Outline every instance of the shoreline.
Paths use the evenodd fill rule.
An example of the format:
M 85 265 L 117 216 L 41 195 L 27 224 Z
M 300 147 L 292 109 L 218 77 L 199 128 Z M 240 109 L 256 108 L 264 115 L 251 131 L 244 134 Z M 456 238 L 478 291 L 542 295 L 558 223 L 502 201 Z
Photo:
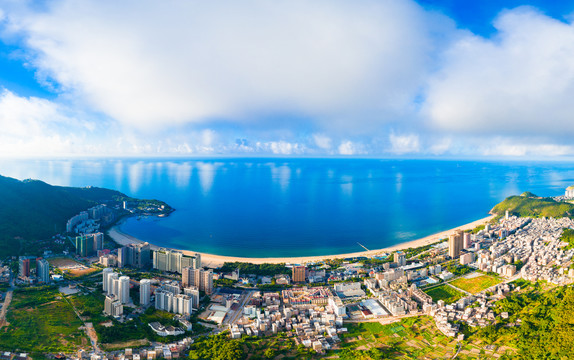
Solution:
M 271 263 L 301 264 L 329 259 L 338 259 L 351 257 L 368 256 L 378 255 L 383 253 L 430 245 L 438 242 L 446 237 L 456 230 L 469 230 L 489 222 L 496 215 L 490 215 L 486 217 L 454 228 L 430 235 L 422 238 L 380 249 L 351 253 L 331 255 L 319 255 L 296 257 L 278 257 L 256 258 L 240 257 L 217 255 L 178 249 L 173 249 L 181 252 L 186 255 L 193 255 L 197 253 L 201 255 L 201 261 L 203 266 L 213 268 L 222 266 L 224 262 L 243 262 L 256 264 Z M 119 230 L 119 223 L 107 230 L 107 234 L 117 243 L 124 246 L 130 243 L 142 243 L 145 242 L 132 236 L 124 233 Z M 159 247 L 150 243 L 151 249 L 158 249 Z

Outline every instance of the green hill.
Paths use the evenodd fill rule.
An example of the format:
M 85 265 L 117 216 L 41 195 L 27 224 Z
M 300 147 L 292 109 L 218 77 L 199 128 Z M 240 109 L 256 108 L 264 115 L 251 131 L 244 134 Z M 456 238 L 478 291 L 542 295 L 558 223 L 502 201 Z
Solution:
M 56 234 L 65 232 L 65 228 L 67 220 L 80 212 L 100 203 L 116 203 L 124 200 L 131 201 L 135 200 L 117 191 L 94 187 L 78 188 L 53 186 L 38 180 L 27 180 L 21 181 L 8 177 L 0 176 L 0 256 L 23 254 L 25 248 L 27 253 L 37 245 L 37 240 L 46 239 Z M 171 210 L 168 205 L 162 202 L 156 201 L 156 203 L 164 204 Z
M 491 213 L 501 216 L 508 210 L 510 214 L 526 217 L 569 217 L 574 215 L 574 204 L 562 202 L 557 202 L 550 198 L 539 198 L 530 193 L 525 193 L 520 196 L 511 196 L 495 206 L 491 211 Z

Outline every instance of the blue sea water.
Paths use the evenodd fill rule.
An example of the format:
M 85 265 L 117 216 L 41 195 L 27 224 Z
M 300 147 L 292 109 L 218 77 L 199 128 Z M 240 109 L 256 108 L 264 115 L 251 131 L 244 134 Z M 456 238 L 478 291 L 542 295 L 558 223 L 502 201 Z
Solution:
M 121 231 L 157 245 L 230 256 L 263 257 L 322 255 L 362 251 L 360 244 L 369 249 L 377 249 L 416 239 L 485 217 L 493 206 L 507 196 L 530 191 L 542 196 L 562 195 L 565 187 L 574 184 L 574 164 L 549 162 L 497 162 L 357 159 L 243 159 L 230 158 L 190 160 L 175 159 L 29 160 L 24 161 L 0 160 L 0 174 L 21 179 L 36 178 L 55 185 L 74 186 L 95 186 L 116 189 L 134 197 L 163 199 L 177 210 L 167 218 L 130 218 L 119 226 Z

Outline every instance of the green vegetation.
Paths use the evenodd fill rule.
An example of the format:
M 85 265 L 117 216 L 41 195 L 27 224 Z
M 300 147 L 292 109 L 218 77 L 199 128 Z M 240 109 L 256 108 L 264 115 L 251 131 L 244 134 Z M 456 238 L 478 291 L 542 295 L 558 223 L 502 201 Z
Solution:
M 459 265 L 455 263 L 457 262 L 454 262 L 447 265 L 447 270 L 456 276 L 460 276 L 465 275 L 474 271 L 474 269 L 466 265 Z
M 429 289 L 425 289 L 424 292 L 428 294 L 432 298 L 434 302 L 441 300 L 448 304 L 458 301 L 460 298 L 465 297 L 463 293 L 453 288 L 446 284 L 443 284 Z
M 174 326 L 180 326 L 178 322 L 174 319 L 174 315 L 164 311 L 156 310 L 155 308 L 149 307 L 139 318 L 123 323 L 113 320 L 112 321 L 113 326 L 106 326 L 99 324 L 94 326 L 99 338 L 100 342 L 105 343 L 127 342 L 133 340 L 147 339 L 151 341 L 169 342 L 183 337 L 187 335 L 160 337 L 150 328 L 148 324 L 156 321 L 165 326 L 171 325 Z
M 492 276 L 486 275 L 483 275 L 469 279 L 465 278 L 459 278 L 451 282 L 451 284 L 458 288 L 471 293 L 474 294 L 478 293 L 484 290 L 501 282 L 501 281 Z
M 568 243 L 568 244 L 564 249 L 564 250 L 568 250 L 569 249 L 574 248 L 574 231 L 573 229 L 565 228 L 560 238 L 561 241 Z
M 510 196 L 493 208 L 490 212 L 502 217 L 507 210 L 512 214 L 524 217 L 569 217 L 574 215 L 574 204 L 562 202 L 557 202 L 549 198 L 542 198 L 523 196 Z
M 479 225 L 477 226 L 473 229 L 465 231 L 466 232 L 473 234 L 476 234 L 482 230 L 485 229 L 485 225 Z
M 431 317 L 427 316 L 408 317 L 392 324 L 382 325 L 377 322 L 369 323 L 347 324 L 348 333 L 341 336 L 342 340 L 341 349 L 329 351 L 326 356 L 342 359 L 361 359 L 365 360 L 386 359 L 451 359 L 457 350 L 457 340 L 443 335 L 436 327 Z M 485 358 L 493 358 L 493 351 L 486 351 L 482 349 L 480 341 L 466 341 L 457 358 L 462 360 L 475 359 L 482 350 Z
M 78 329 L 84 324 L 78 318 L 69 304 L 54 287 L 41 287 L 16 290 L 13 296 L 13 300 L 7 315 L 8 326 L 3 328 L 0 332 L 0 349 L 16 350 L 40 354 L 66 352 L 74 352 L 80 345 L 85 346 L 89 343 L 83 331 Z
M 222 279 L 217 279 L 213 281 L 214 286 L 227 287 L 233 287 L 237 281 L 231 279 L 221 278 Z
M 540 288 L 540 284 L 536 283 L 531 290 L 514 294 L 498 302 L 496 308 L 497 313 L 509 312 L 509 319 L 501 320 L 494 325 L 481 329 L 473 329 L 476 336 L 491 344 L 498 345 L 507 345 L 516 347 L 519 351 L 512 358 L 521 360 L 534 359 L 570 359 L 574 358 L 574 318 L 574 289 L 570 287 L 559 287 L 543 293 Z M 519 326 L 506 326 L 510 324 L 515 324 L 518 319 L 523 323 Z
M 261 264 L 257 264 L 238 262 L 225 262 L 223 266 L 217 270 L 222 273 L 228 273 L 234 271 L 239 268 L 240 274 L 251 274 L 265 276 L 274 276 L 280 274 L 291 274 L 291 270 L 286 267 L 284 263 L 276 264 L 271 264 L 267 263 Z
M 67 298 L 73 306 L 79 313 L 83 317 L 89 317 L 92 322 L 101 321 L 105 321 L 105 317 L 103 314 L 105 297 L 101 292 L 97 292 L 83 295 L 81 293 L 69 296 Z
M 220 360 L 237 360 L 245 358 L 245 353 L 243 349 L 241 340 L 230 339 L 227 334 L 219 334 L 221 335 L 206 337 L 201 337 L 197 339 L 191 347 L 189 355 L 190 359 L 202 359 L 209 360 L 207 359 Z
M 82 211 L 101 203 L 118 203 L 124 200 L 134 200 L 117 191 L 93 187 L 79 188 L 52 186 L 39 180 L 28 180 L 20 181 L 12 178 L 0 176 L 0 257 L 28 254 L 39 255 L 45 250 L 50 249 L 54 246 L 50 238 L 57 233 L 64 233 L 67 220 Z M 166 204 L 156 200 L 136 200 L 143 204 L 165 205 L 167 212 L 174 211 Z

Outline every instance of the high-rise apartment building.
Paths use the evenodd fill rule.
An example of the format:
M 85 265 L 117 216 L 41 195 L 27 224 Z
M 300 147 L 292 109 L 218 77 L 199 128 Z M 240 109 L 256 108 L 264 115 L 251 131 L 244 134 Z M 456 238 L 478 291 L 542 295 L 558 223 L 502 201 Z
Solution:
M 104 307 L 104 311 L 107 315 L 117 317 L 123 315 L 123 306 L 116 296 L 114 295 L 108 295 L 105 300 Z
M 196 287 L 186 287 L 188 288 L 184 288 L 184 294 L 188 296 L 192 299 L 192 307 L 196 309 L 200 308 L 199 307 L 199 303 L 200 297 L 199 289 Z
M 398 266 L 401 267 L 406 265 L 406 257 L 405 253 L 401 251 L 398 251 L 394 253 L 394 262 L 397 263 Z
M 299 282 L 305 282 L 306 280 L 306 267 L 304 266 L 293 266 L 292 271 L 292 281 L 296 283 Z
M 39 281 L 44 283 L 48 283 L 50 279 L 49 270 L 49 264 L 47 260 L 45 259 L 38 259 L 37 262 L 37 276 Z
M 104 234 L 100 232 L 92 234 L 93 240 L 93 245 L 94 251 L 103 250 L 104 246 Z
M 448 244 L 449 246 L 449 256 L 454 259 L 458 257 L 463 247 L 463 231 L 461 230 L 456 230 L 454 233 L 449 236 Z
M 93 254 L 94 252 L 94 239 L 92 235 L 82 235 L 76 237 L 75 242 L 76 250 L 76 254 L 83 257 L 87 257 Z
M 113 269 L 111 268 L 104 268 L 102 272 L 102 290 L 108 294 L 109 282 L 109 276 L 114 273 Z
M 471 247 L 471 234 L 467 232 L 466 232 L 464 233 L 463 234 L 463 249 L 467 249 Z
M 191 257 L 183 255 L 181 252 L 163 248 L 161 249 L 153 251 L 153 268 L 163 271 L 178 273 L 182 273 L 182 269 L 186 267 L 191 267 L 197 269 L 201 267 L 201 259 L 198 253 Z
M 119 277 L 118 273 L 113 272 L 108 274 L 107 278 L 108 280 L 107 289 L 106 291 L 107 295 L 115 295 L 119 297 Z
M 151 252 L 149 243 L 145 242 L 146 243 L 134 244 L 129 244 L 126 246 L 118 249 L 118 266 L 120 267 L 131 266 L 137 268 L 144 268 L 151 263 L 150 251 Z
M 151 281 L 148 279 L 142 279 L 140 282 L 140 305 L 145 306 L 146 306 L 150 303 L 151 293 Z
M 125 304 L 130 303 L 130 278 L 127 276 L 123 276 L 119 277 L 119 299 L 122 304 Z
M 182 270 L 182 284 L 184 288 L 191 287 L 197 287 L 201 291 L 211 294 L 213 290 L 213 274 L 212 270 L 194 269 L 190 267 L 187 267 Z
M 19 257 L 19 276 L 24 278 L 25 277 L 29 277 L 30 275 L 30 259 L 28 258 Z
M 156 309 L 179 314 L 184 315 L 190 315 L 192 311 L 192 305 L 193 301 L 191 297 L 187 295 L 182 294 L 176 295 L 168 291 L 163 290 L 159 290 L 155 292 L 155 307 Z

